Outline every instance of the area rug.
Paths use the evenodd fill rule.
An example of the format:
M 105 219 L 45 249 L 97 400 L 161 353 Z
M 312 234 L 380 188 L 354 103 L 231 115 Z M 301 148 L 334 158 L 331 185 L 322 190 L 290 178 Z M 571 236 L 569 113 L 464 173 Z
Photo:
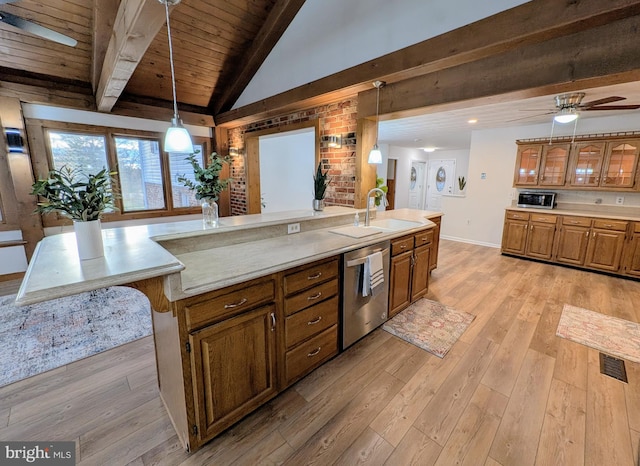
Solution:
M 453 345 L 464 332 L 476 316 L 456 310 L 437 302 L 429 300 L 423 298 L 409 306 L 383 325 L 384 330 L 441 358 L 445 356 Z
M 622 359 L 640 363 L 640 324 L 570 305 L 564 304 L 556 335 L 563 338 L 570 340 Z
M 22 307 L 14 306 L 15 295 L 0 297 L 0 387 L 98 353 L 151 334 L 151 318 L 150 305 L 145 295 L 139 291 L 131 288 L 116 286 Z

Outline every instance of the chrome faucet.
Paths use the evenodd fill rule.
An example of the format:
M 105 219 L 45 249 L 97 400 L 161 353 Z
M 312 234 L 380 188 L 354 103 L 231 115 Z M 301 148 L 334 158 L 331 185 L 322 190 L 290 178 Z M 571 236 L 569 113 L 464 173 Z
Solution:
M 366 208 L 365 223 L 365 227 L 369 227 L 370 225 L 370 214 L 369 207 L 370 205 L 369 200 L 372 193 L 377 191 L 378 192 L 382 195 L 382 199 L 385 206 L 388 205 L 384 191 L 379 188 L 373 188 L 367 193 L 366 200 Z

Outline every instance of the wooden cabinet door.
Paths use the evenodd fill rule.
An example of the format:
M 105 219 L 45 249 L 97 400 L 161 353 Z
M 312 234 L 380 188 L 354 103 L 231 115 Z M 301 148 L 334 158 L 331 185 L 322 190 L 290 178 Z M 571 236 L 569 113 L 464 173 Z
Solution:
M 539 186 L 563 186 L 565 183 L 570 150 L 570 144 L 561 144 L 557 145 L 544 145 L 542 151 L 542 155 L 540 167 Z
M 573 160 L 570 177 L 570 185 L 581 187 L 599 187 L 601 174 L 605 154 L 604 150 L 605 146 L 605 142 L 585 142 L 577 144 L 573 147 L 574 152 L 572 155 Z
M 584 265 L 589 240 L 590 228 L 578 226 L 563 225 L 558 232 L 558 237 L 555 261 L 575 265 Z
M 439 241 L 441 224 L 441 217 L 429 219 L 437 225 L 434 228 L 434 232 L 430 255 L 430 264 L 429 269 L 434 270 L 437 266 L 439 245 Z
M 602 270 L 611 271 L 615 272 L 619 270 L 626 233 L 624 232 L 593 228 L 591 234 L 587 251 L 585 266 Z
M 625 266 L 625 274 L 640 277 L 640 232 L 635 232 L 632 236 L 630 241 L 625 247 L 623 254 L 623 259 Z M 636 224 L 636 229 L 640 229 L 640 224 Z
M 528 229 L 528 221 L 522 220 L 505 219 L 502 243 L 502 251 L 508 253 L 524 255 L 526 247 L 526 241 Z
M 411 274 L 413 251 L 408 251 L 391 258 L 391 262 L 389 299 L 389 317 L 392 317 L 410 304 Z
M 534 186 L 538 184 L 538 176 L 539 172 L 542 148 L 542 144 L 535 144 L 531 145 L 522 145 L 518 147 L 514 178 L 514 186 Z
M 553 246 L 556 227 L 555 223 L 535 223 L 531 222 L 529 225 L 529 229 L 526 244 L 526 255 L 531 257 L 549 260 L 553 254 Z
M 190 335 L 192 373 L 198 436 L 201 441 L 206 441 L 249 413 L 270 398 L 276 395 L 275 352 L 275 305 L 268 305 L 204 328 Z
M 412 302 L 426 294 L 428 290 L 429 271 L 429 267 L 431 246 L 424 246 L 416 248 L 414 251 L 411 287 L 411 300 Z
M 600 182 L 600 186 L 610 188 L 633 188 L 636 182 L 636 173 L 638 164 L 640 141 L 636 140 L 631 140 L 627 141 L 612 141 L 607 144 L 607 149 L 606 156 L 602 172 L 602 178 Z

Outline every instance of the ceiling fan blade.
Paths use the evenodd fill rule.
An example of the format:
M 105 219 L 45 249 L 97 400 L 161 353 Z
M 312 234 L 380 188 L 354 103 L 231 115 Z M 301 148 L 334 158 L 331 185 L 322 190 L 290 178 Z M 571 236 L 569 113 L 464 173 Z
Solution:
M 640 104 L 636 105 L 622 105 L 608 106 L 604 106 L 590 107 L 582 109 L 583 110 L 589 111 L 614 110 L 631 110 L 638 109 L 640 108 Z
M 0 12 L 0 21 L 13 26 L 40 37 L 65 45 L 73 47 L 77 46 L 77 41 L 72 38 L 36 24 L 32 22 L 23 19 L 17 16 L 4 12 Z
M 506 120 L 506 122 L 510 122 L 519 121 L 527 119 L 535 118 L 540 116 L 549 115 L 556 113 L 555 111 L 550 111 L 543 113 L 534 115 L 530 115 L 523 117 L 514 119 Z
M 584 103 L 580 105 L 580 108 L 584 108 L 596 106 L 600 105 L 619 101 L 627 99 L 624 97 L 615 96 L 611 96 L 609 97 L 600 99 Z

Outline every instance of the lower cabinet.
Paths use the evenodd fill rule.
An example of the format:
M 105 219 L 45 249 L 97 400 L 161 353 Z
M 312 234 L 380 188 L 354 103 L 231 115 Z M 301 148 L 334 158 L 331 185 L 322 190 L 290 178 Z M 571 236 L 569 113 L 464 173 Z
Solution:
M 584 266 L 586 255 L 590 234 L 590 229 L 592 221 L 590 218 L 580 217 L 570 217 L 564 216 L 561 220 L 561 224 L 558 233 L 555 260 L 560 263 L 564 263 L 579 266 Z
M 546 214 L 517 212 L 507 211 L 504 224 L 502 246 L 502 251 L 506 253 L 529 256 L 529 257 L 548 260 L 552 258 L 554 241 L 557 219 L 557 215 Z
M 636 277 L 640 277 L 640 222 L 633 223 L 633 227 L 630 240 L 626 245 L 624 256 L 626 259 L 624 266 L 624 270 L 625 274 Z
M 433 246 L 434 230 L 430 229 L 391 241 L 390 281 L 389 298 L 389 319 L 405 308 L 412 302 L 425 295 L 428 290 L 429 273 L 431 269 L 431 253 Z
M 619 271 L 622 259 L 622 253 L 626 238 L 627 222 L 612 221 L 606 220 L 596 219 L 592 228 L 586 256 L 585 265 L 587 267 L 606 271 L 615 272 Z

